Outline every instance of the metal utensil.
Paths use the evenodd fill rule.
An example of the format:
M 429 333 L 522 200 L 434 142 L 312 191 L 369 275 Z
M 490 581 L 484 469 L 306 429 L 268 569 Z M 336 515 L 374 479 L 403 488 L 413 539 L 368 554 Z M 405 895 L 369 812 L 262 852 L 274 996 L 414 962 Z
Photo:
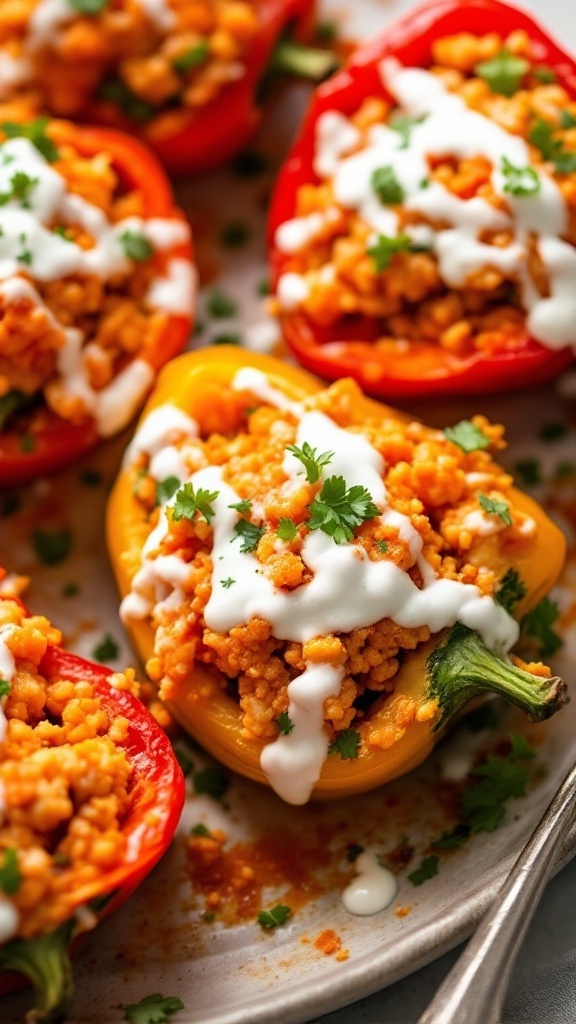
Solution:
M 552 874 L 562 846 L 576 820 L 576 766 L 568 774 L 495 897 L 493 908 L 485 915 L 462 955 L 446 977 L 417 1024 L 500 1024 L 502 1007 L 515 959 L 546 884 Z

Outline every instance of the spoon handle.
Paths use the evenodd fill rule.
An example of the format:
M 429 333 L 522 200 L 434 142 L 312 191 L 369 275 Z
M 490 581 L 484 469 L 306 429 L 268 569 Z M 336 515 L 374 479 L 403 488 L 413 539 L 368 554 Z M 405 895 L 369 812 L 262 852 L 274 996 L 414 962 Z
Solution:
M 554 865 L 558 849 L 572 827 L 576 813 L 576 765 L 568 774 L 496 896 L 492 909 L 487 912 L 460 958 L 446 977 L 426 1010 L 417 1024 L 499 1024 L 510 975 L 516 956 Z

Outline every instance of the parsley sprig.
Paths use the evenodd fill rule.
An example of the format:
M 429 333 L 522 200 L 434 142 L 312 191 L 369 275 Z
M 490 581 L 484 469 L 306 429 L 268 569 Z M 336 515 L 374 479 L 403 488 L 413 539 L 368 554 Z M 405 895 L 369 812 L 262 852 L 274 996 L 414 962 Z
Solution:
M 494 595 L 494 600 L 503 607 L 511 614 L 515 605 L 526 596 L 527 591 L 526 586 L 516 569 L 509 568 L 499 583 Z
M 17 851 L 15 848 L 9 847 L 3 851 L 3 859 L 0 865 L 0 890 L 7 895 L 14 895 L 19 891 L 22 880 Z
M 323 467 L 330 463 L 335 454 L 332 450 L 317 455 L 317 450 L 310 445 L 307 441 L 304 441 L 301 447 L 294 445 L 288 445 L 286 450 L 293 454 L 295 458 L 301 462 L 304 467 L 308 482 L 313 483 L 318 481 Z
M 59 152 L 46 133 L 46 128 L 50 119 L 46 117 L 41 117 L 32 121 L 21 123 L 7 121 L 0 123 L 0 130 L 9 138 L 23 137 L 29 140 L 44 157 L 48 163 L 52 163 L 59 159 Z
M 555 169 L 559 173 L 570 173 L 576 170 L 576 152 L 566 151 L 563 139 L 555 138 L 556 126 L 542 118 L 537 118 L 532 127 L 529 134 L 529 140 L 541 153 L 545 160 L 553 164 Z
M 388 236 L 380 234 L 375 243 L 367 248 L 367 253 L 374 261 L 376 271 L 381 272 L 385 270 L 389 267 L 394 256 L 400 253 L 412 253 L 425 251 L 429 251 L 427 246 L 415 242 L 408 234 L 402 233 L 396 236 Z
M 392 165 L 385 165 L 374 170 L 371 176 L 371 187 L 383 204 L 391 205 L 402 203 L 404 196 L 404 189 L 398 180 L 394 169 Z
M 200 487 L 196 492 L 192 483 L 188 482 L 177 491 L 174 504 L 169 509 L 173 520 L 177 522 L 185 518 L 192 521 L 198 512 L 209 524 L 215 514 L 212 504 L 218 496 L 218 491 L 211 492 Z
M 339 754 L 343 760 L 347 760 L 358 759 L 360 743 L 361 742 L 359 733 L 353 729 L 348 729 L 338 733 L 328 750 L 329 755 Z
M 474 68 L 474 73 L 485 80 L 492 91 L 507 96 L 511 96 L 519 90 L 524 76 L 530 71 L 531 65 L 527 60 L 512 53 L 507 47 L 503 47 L 494 57 L 489 60 L 478 63 Z
M 343 476 L 332 476 L 325 481 L 321 490 L 308 507 L 312 516 L 307 524 L 310 530 L 320 529 L 332 538 L 337 544 L 345 544 L 354 538 L 354 529 L 367 520 L 374 518 L 380 514 L 379 510 L 372 500 L 370 493 L 365 487 L 356 484 L 348 489 Z
M 535 751 L 522 734 L 513 734 L 510 738 L 511 749 L 507 756 L 491 754 L 471 771 L 471 783 L 464 791 L 461 799 L 460 814 L 473 833 L 484 831 L 491 832 L 497 828 L 504 817 L 507 800 L 525 795 L 529 774 L 527 763 L 535 757 Z
M 285 905 L 279 904 L 267 911 L 260 911 L 257 917 L 257 921 L 264 930 L 272 930 L 279 926 L 283 925 L 292 914 L 291 908 Z
M 463 451 L 469 453 L 488 448 L 491 442 L 490 438 L 479 428 L 470 421 L 464 419 L 451 427 L 444 428 L 444 436 Z
M 255 550 L 265 529 L 263 525 L 259 526 L 246 519 L 241 519 L 234 527 L 235 536 L 240 538 L 242 542 L 240 549 L 241 553 L 246 553 Z
M 553 628 L 560 614 L 559 608 L 556 602 L 545 596 L 531 611 L 524 616 L 521 626 L 522 636 L 534 642 L 538 648 L 542 657 L 547 658 L 553 655 L 562 645 L 563 641 Z
M 184 1005 L 178 997 L 170 996 L 164 996 L 160 993 L 155 993 L 141 999 L 138 1003 L 123 1005 L 124 1019 L 131 1024 L 165 1024 L 169 1017 L 180 1010 L 184 1009 Z
M 534 168 L 528 165 L 523 167 L 516 167 L 504 156 L 502 159 L 502 166 L 501 168 L 504 179 L 503 191 L 516 197 L 523 197 L 537 194 L 541 188 L 541 182 L 538 174 Z
M 490 515 L 495 515 L 499 517 L 506 526 L 511 526 L 512 520 L 509 505 L 504 502 L 491 498 L 485 494 L 480 492 L 478 495 L 478 500 L 481 507 L 484 511 Z

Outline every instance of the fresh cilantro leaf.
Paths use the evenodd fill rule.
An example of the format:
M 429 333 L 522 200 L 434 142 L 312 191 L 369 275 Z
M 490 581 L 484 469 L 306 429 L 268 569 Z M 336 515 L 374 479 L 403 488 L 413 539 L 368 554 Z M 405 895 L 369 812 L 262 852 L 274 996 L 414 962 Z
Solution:
M 349 844 L 347 851 L 347 859 L 350 863 L 354 863 L 360 855 L 360 854 L 364 852 L 364 847 L 356 843 L 352 843 L 354 844 Z
M 479 450 L 488 448 L 491 442 L 490 438 L 479 428 L 474 425 L 471 421 L 463 420 L 453 426 L 445 428 L 443 432 L 446 438 L 466 453 L 470 453 Z
M 509 507 L 506 503 L 493 499 L 482 493 L 478 493 L 478 500 L 481 507 L 489 514 L 498 516 L 508 527 L 512 521 Z
M 119 646 L 115 639 L 107 633 L 100 643 L 92 650 L 92 656 L 97 662 L 104 663 L 117 659 L 120 652 Z
M 511 614 L 515 605 L 526 596 L 527 590 L 524 583 L 516 569 L 509 568 L 499 583 L 498 587 L 494 594 L 494 600 Z
M 256 919 L 263 929 L 267 930 L 271 930 L 284 924 L 291 915 L 292 912 L 290 907 L 280 904 L 267 911 L 260 911 Z
M 387 541 L 383 540 L 376 540 L 375 542 L 380 552 L 384 554 L 388 552 L 389 545 Z
M 402 233 L 396 236 L 387 236 L 380 234 L 374 244 L 367 248 L 367 253 L 374 261 L 376 272 L 382 272 L 389 267 L 394 256 L 399 253 L 421 251 L 424 247 L 416 244 L 408 234 Z
M 522 635 L 536 642 L 540 650 L 541 656 L 545 658 L 552 656 L 562 645 L 563 641 L 552 627 L 558 618 L 560 613 L 557 603 L 546 596 L 530 611 L 524 617 L 521 624 Z
M 66 583 L 62 588 L 61 593 L 62 597 L 69 599 L 77 596 L 80 592 L 80 588 L 79 584 L 74 582 Z
M 202 487 L 195 491 L 192 482 L 187 482 L 177 491 L 174 504 L 170 508 L 172 519 L 177 522 L 185 518 L 192 521 L 198 512 L 209 524 L 215 514 L 212 504 L 218 496 L 218 491 L 210 492 Z
M 539 437 L 543 442 L 548 443 L 565 438 L 568 432 L 568 429 L 565 423 L 559 422 L 549 422 L 542 426 L 539 431 Z
M 312 448 L 308 442 L 304 441 L 300 449 L 297 445 L 288 445 L 286 450 L 290 452 L 303 464 L 308 482 L 313 483 L 318 482 L 322 468 L 330 463 L 335 453 L 329 450 L 317 456 L 316 448 Z
M 211 765 L 195 774 L 193 780 L 195 792 L 198 794 L 205 794 L 217 800 L 222 799 L 229 788 L 230 781 L 223 768 L 219 765 Z
M 478 63 L 474 68 L 475 74 L 484 79 L 492 91 L 507 96 L 511 96 L 518 91 L 521 85 L 522 79 L 530 70 L 530 63 L 523 58 L 511 53 L 507 47 L 503 47 L 501 51 L 489 60 Z
M 156 993 L 143 998 L 137 1004 L 123 1004 L 124 1018 L 130 1024 L 165 1024 L 169 1017 L 183 1009 L 184 1005 L 178 997 L 170 996 L 165 997 L 161 993 Z
M 451 831 L 444 831 L 440 837 L 431 843 L 431 849 L 447 850 L 460 848 L 468 839 L 470 835 L 470 827 L 460 823 Z
M 240 248 L 246 244 L 250 237 L 250 229 L 247 224 L 239 221 L 233 221 L 224 227 L 220 234 L 219 239 L 222 246 L 228 249 L 236 249 Z
M 527 458 L 529 459 L 520 460 L 515 463 L 514 468 L 516 472 L 525 486 L 535 486 L 542 483 L 542 476 L 540 462 L 535 458 Z
M 29 403 L 28 397 L 17 390 L 12 390 L 0 397 L 0 430 L 2 430 L 11 415 L 18 410 L 26 407 Z
M 576 127 L 576 117 L 568 110 L 565 109 L 560 112 L 560 122 L 562 129 L 568 129 Z
M 348 729 L 337 734 L 335 739 L 330 746 L 328 750 L 329 755 L 339 754 L 344 759 L 355 759 L 359 756 L 360 738 L 359 733 L 353 729 Z
M 4 679 L 0 679 L 0 698 L 6 697 L 10 693 L 11 685 L 9 681 Z
M 126 230 L 120 237 L 120 241 L 127 257 L 137 262 L 143 262 L 151 258 L 154 251 L 153 246 L 143 234 Z
M 157 504 L 164 504 L 171 500 L 171 499 L 182 484 L 179 478 L 175 476 L 170 476 L 156 483 L 156 500 Z
M 526 765 L 522 762 L 527 759 L 523 753 L 520 759 L 512 751 L 505 757 L 489 753 L 484 761 L 475 767 L 471 774 L 471 783 L 462 793 L 460 809 L 461 816 L 474 833 L 483 831 L 492 832 L 498 827 L 504 816 L 506 802 L 511 798 L 519 798 L 525 794 L 529 774 Z
M 282 711 L 276 720 L 279 730 L 282 735 L 288 735 L 294 730 L 294 724 L 290 718 L 287 711 Z
M 278 537 L 282 540 L 288 542 L 292 541 L 298 534 L 297 527 L 291 519 L 287 517 L 281 517 L 278 522 L 278 526 L 276 532 Z
M 568 461 L 563 461 L 557 465 L 554 472 L 554 476 L 556 480 L 568 479 L 576 474 L 576 463 Z
M 392 165 L 385 165 L 374 170 L 371 176 L 371 187 L 383 204 L 391 205 L 402 203 L 404 196 L 404 189 L 398 180 L 394 169 Z
M 231 503 L 228 507 L 237 511 L 240 513 L 247 513 L 251 510 L 252 506 L 252 502 L 248 499 L 243 499 L 236 503 Z
M 522 733 L 514 733 L 509 737 L 511 746 L 511 752 L 510 756 L 519 760 L 533 760 L 536 756 L 536 751 Z
M 557 82 L 557 76 L 553 69 L 547 65 L 542 64 L 532 68 L 532 73 L 536 80 L 542 84 L 553 84 Z
M 343 476 L 332 476 L 325 481 L 321 490 L 308 507 L 311 515 L 307 525 L 310 530 L 320 529 L 332 538 L 336 543 L 341 544 L 351 541 L 354 536 L 354 528 L 379 515 L 379 510 L 372 500 L 370 492 L 360 484 L 347 489 Z
M 256 287 L 256 291 L 258 296 L 262 297 L 266 297 L 270 294 L 271 290 L 270 281 L 266 278 L 262 278 L 258 283 Z
M 408 879 L 414 886 L 418 886 L 430 879 L 438 874 L 439 858 L 434 854 L 423 859 L 419 867 L 408 875 Z
M 0 195 L 0 205 L 4 205 L 11 199 L 20 200 L 22 206 L 26 208 L 29 207 L 29 200 L 31 192 L 35 189 L 40 179 L 30 177 L 25 171 L 16 171 L 10 180 L 10 191 Z
M 242 339 L 240 334 L 236 332 L 224 332 L 214 336 L 211 339 L 211 345 L 231 345 L 242 346 Z
M 108 4 L 108 0 L 68 0 L 70 6 L 80 13 L 87 15 L 94 16 L 102 12 Z
M 22 248 L 16 257 L 17 261 L 27 266 L 31 266 L 33 259 L 33 255 L 30 249 L 26 248 L 28 240 L 25 233 L 21 233 L 19 237 L 19 241 Z
M 519 197 L 527 196 L 537 194 L 541 188 L 541 183 L 539 175 L 534 168 L 528 165 L 523 167 L 516 167 L 504 156 L 502 159 L 502 173 L 505 180 L 503 187 L 503 191 L 514 196 Z
M 232 578 L 228 577 L 227 579 L 223 580 L 220 581 L 221 585 L 224 589 L 229 589 L 235 582 L 236 581 Z
M 259 526 L 245 519 L 241 519 L 234 527 L 234 532 L 237 537 L 241 538 L 242 542 L 240 549 L 241 553 L 246 553 L 255 550 L 264 532 L 264 526 Z
M 173 59 L 172 64 L 173 68 L 179 73 L 183 74 L 190 70 L 199 66 L 207 60 L 210 51 L 208 41 L 203 40 L 187 49 L 184 53 Z
M 58 150 L 46 134 L 46 129 L 50 119 L 46 117 L 41 117 L 32 121 L 20 123 L 7 121 L 0 123 L 0 130 L 9 138 L 24 137 L 30 141 L 49 163 L 55 162 L 59 157 Z
M 394 115 L 389 122 L 389 127 L 400 135 L 402 140 L 401 144 L 399 148 L 404 149 L 408 147 L 413 129 L 425 120 L 426 115 L 416 116 Z
M 236 302 L 218 288 L 214 288 L 207 299 L 206 308 L 209 315 L 217 319 L 222 319 L 232 317 L 237 313 L 237 307 Z
M 69 530 L 58 528 L 53 529 L 38 527 L 32 532 L 32 545 L 39 560 L 46 565 L 57 565 L 67 558 L 72 548 L 72 538 Z
M 570 173 L 576 169 L 576 152 L 571 152 L 565 149 L 563 140 L 555 138 L 556 126 L 541 118 L 537 118 L 532 127 L 529 134 L 529 140 L 541 153 L 545 160 L 553 163 L 557 173 Z
M 69 230 L 65 225 L 57 225 L 51 230 L 57 235 L 66 241 L 72 241 L 72 238 L 70 237 Z
M 205 837 L 210 835 L 209 829 L 202 823 L 197 823 L 191 830 L 191 835 Z
M 119 107 L 126 116 L 137 123 L 142 124 L 156 116 L 157 108 L 152 104 L 138 97 L 119 79 L 109 79 L 102 84 L 100 91 L 100 98 Z
M 9 847 L 4 850 L 2 862 L 0 864 L 0 890 L 7 895 L 14 895 L 19 891 L 22 880 L 19 864 L 17 850 L 13 848 Z
M 185 777 L 187 777 L 193 770 L 194 764 L 187 752 L 184 748 L 174 748 L 174 754 Z

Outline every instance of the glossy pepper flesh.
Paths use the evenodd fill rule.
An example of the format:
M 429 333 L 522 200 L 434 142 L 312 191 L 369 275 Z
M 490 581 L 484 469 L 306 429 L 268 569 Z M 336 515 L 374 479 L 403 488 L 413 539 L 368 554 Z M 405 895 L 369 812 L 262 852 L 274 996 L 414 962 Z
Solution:
M 87 419 L 82 423 L 74 424 L 62 419 L 42 402 L 13 415 L 0 432 L 0 487 L 25 484 L 45 474 L 56 471 L 71 463 L 100 441 L 93 419 Z M 57 121 L 59 145 L 68 142 L 83 156 L 92 157 L 100 153 L 107 154 L 123 186 L 140 191 L 143 198 L 143 217 L 182 218 L 182 214 L 175 205 L 170 183 L 154 156 L 136 140 L 121 132 L 105 128 L 78 127 L 68 122 Z M 183 350 L 190 336 L 193 324 L 190 317 L 171 313 L 153 351 L 146 354 L 156 372 L 168 361 Z M 193 263 L 192 244 L 180 244 L 162 253 L 165 258 L 175 257 Z
M 309 370 L 330 380 L 351 375 L 368 393 L 385 398 L 439 397 L 454 394 L 482 394 L 537 385 L 552 378 L 574 361 L 572 348 L 553 350 L 544 347 L 526 334 L 517 346 L 491 354 L 479 350 L 461 357 L 434 343 L 412 341 L 407 351 L 380 351 L 375 343 L 381 333 L 377 320 L 365 318 L 350 324 L 320 325 L 298 309 L 281 313 L 282 332 L 295 357 Z M 286 268 L 288 258 L 274 243 L 277 227 L 296 215 L 296 199 L 300 186 L 320 181 L 313 168 L 317 121 L 326 111 L 336 111 L 351 118 L 367 97 L 385 95 L 378 69 L 383 58 L 394 57 L 407 67 L 429 67 L 433 42 L 443 37 L 465 32 L 481 35 L 496 31 L 504 37 L 516 30 L 524 30 L 534 44 L 539 60 L 576 99 L 576 61 L 560 49 L 527 14 L 497 0 L 435 0 L 401 17 L 374 40 L 357 50 L 346 66 L 316 90 L 298 139 L 279 174 L 272 202 L 269 226 L 270 259 L 275 283 Z
M 377 713 L 381 728 L 392 727 L 396 738 L 388 750 L 361 744 L 359 756 L 353 760 L 329 757 L 313 793 L 317 797 L 336 797 L 367 790 L 409 771 L 428 755 L 445 726 L 472 696 L 494 689 L 522 707 L 535 719 L 546 718 L 565 701 L 565 686 L 559 679 L 544 679 L 518 670 L 485 648 L 475 634 L 457 626 L 407 654 L 395 678 L 395 690 Z M 322 389 L 321 383 L 307 373 L 266 356 L 255 356 L 234 348 L 221 347 L 184 355 L 163 371 L 144 414 L 167 402 L 181 409 L 198 422 L 201 432 L 224 431 L 226 392 L 237 372 L 248 365 L 264 372 L 272 385 L 297 402 Z M 239 706 L 203 664 L 197 662 L 191 677 L 176 685 L 170 708 L 182 725 L 220 761 L 242 774 L 261 782 L 267 782 L 259 762 L 263 742 L 244 737 Z M 559 575 L 565 556 L 565 538 L 534 501 L 518 490 L 511 491 L 511 506 L 529 515 L 536 523 L 536 540 L 500 557 L 494 568 L 501 578 L 513 566 L 525 583 L 526 595 L 514 609 L 519 618 L 545 595 Z M 108 546 L 120 593 L 126 595 L 146 537 L 146 513 L 133 494 L 129 470 L 122 469 L 112 492 L 107 515 Z M 140 656 L 146 662 L 154 652 L 154 631 L 148 620 L 132 621 L 130 631 Z M 406 417 L 366 397 L 355 410 L 358 420 L 391 416 L 398 420 Z M 424 721 L 417 718 L 401 729 L 402 709 L 411 701 L 430 712 Z M 442 674 L 435 654 L 439 644 L 444 644 L 440 665 L 451 663 L 453 671 Z

